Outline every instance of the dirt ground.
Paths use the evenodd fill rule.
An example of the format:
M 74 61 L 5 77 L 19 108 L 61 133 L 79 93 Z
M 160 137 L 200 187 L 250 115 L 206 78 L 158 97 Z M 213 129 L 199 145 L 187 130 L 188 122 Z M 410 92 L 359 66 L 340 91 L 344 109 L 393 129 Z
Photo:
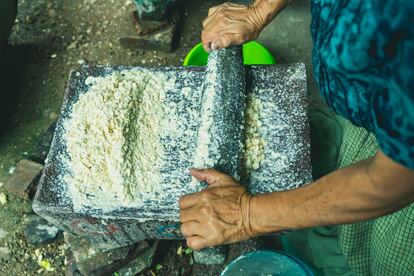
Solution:
M 39 158 L 38 142 L 50 126 L 58 117 L 69 72 L 83 64 L 142 65 L 149 66 L 180 65 L 189 49 L 199 41 L 202 20 L 206 15 L 208 7 L 218 3 L 218 1 L 188 1 L 185 7 L 185 16 L 181 40 L 177 49 L 172 53 L 126 49 L 121 47 L 119 40 L 120 30 L 125 27 L 126 10 L 130 0 L 109 0 L 105 1 L 87 0 L 38 0 L 34 1 L 20 0 L 18 6 L 18 16 L 9 42 L 10 46 L 6 57 L 7 69 L 5 73 L 7 82 L 2 84 L 1 101 L 5 101 L 8 115 L 1 119 L 8 124 L 0 134 L 0 191 L 7 194 L 7 203 L 0 206 L 0 247 L 8 248 L 11 257 L 7 260 L 0 260 L 0 275 L 35 275 L 39 273 L 46 273 L 50 275 L 63 275 L 65 261 L 63 241 L 44 246 L 34 246 L 27 243 L 23 235 L 23 220 L 25 215 L 32 212 L 30 203 L 6 193 L 2 184 L 13 170 L 16 162 L 24 158 Z M 38 264 L 39 254 L 44 259 L 49 261 L 53 268 L 53 272 L 44 272 Z

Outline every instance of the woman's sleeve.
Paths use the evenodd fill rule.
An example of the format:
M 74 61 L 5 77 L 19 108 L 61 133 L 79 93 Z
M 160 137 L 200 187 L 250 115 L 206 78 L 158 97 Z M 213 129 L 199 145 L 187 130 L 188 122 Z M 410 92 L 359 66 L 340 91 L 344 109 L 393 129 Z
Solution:
M 383 77 L 386 84 L 383 90 L 374 97 L 371 104 L 373 108 L 372 119 L 379 146 L 383 153 L 395 161 L 409 168 L 414 170 L 414 18 L 413 13 L 409 14 L 411 9 L 401 9 L 392 19 L 383 21 L 384 26 L 378 35 L 376 43 L 377 54 L 384 60 L 384 72 L 387 72 Z

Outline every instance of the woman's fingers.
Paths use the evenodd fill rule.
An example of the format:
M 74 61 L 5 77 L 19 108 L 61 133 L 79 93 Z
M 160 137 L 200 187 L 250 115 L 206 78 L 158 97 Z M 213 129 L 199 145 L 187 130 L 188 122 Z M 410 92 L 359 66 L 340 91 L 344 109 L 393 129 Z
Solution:
M 200 250 L 208 246 L 210 246 L 209 245 L 205 239 L 203 237 L 199 236 L 191 236 L 186 239 L 187 246 L 193 249 L 194 250 Z
M 191 207 L 197 204 L 199 200 L 198 195 L 198 193 L 194 193 L 190 194 L 187 194 L 180 197 L 179 201 L 179 205 L 180 209 L 186 209 Z
M 203 31 L 201 36 L 203 48 L 207 51 L 216 50 L 227 47 L 231 45 L 239 45 L 257 37 L 260 30 L 261 30 L 262 26 L 255 26 L 264 21 L 254 18 L 258 14 L 252 11 L 253 7 L 244 5 L 226 3 L 210 9 L 207 17 L 203 22 Z
M 187 237 L 204 234 L 203 232 L 204 229 L 200 222 L 196 221 L 188 221 L 186 222 L 181 224 L 181 229 L 180 229 L 183 236 Z
M 190 208 L 186 209 L 181 209 L 180 216 L 180 221 L 181 223 L 185 223 L 189 221 L 200 221 L 201 219 L 198 208 Z
M 202 45 L 204 49 L 208 52 L 212 51 L 211 50 L 211 40 L 209 40 L 207 34 L 206 35 L 205 31 L 202 31 L 201 39 L 202 41 Z

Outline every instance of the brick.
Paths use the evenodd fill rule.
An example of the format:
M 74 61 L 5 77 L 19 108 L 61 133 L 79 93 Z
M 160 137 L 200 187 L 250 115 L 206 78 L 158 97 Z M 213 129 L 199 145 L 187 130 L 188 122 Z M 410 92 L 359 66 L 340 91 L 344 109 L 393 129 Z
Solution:
M 7 191 L 21 198 L 27 199 L 31 199 L 33 197 L 36 190 L 37 183 L 40 177 L 43 167 L 43 165 L 37 163 L 27 159 L 23 159 L 17 163 L 14 171 L 7 181 L 5 182 L 4 187 Z

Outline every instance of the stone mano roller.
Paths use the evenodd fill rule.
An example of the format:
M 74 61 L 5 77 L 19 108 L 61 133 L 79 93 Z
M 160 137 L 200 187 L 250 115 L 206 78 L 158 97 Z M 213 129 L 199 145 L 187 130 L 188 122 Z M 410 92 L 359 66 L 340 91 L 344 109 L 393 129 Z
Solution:
M 252 172 L 249 179 L 244 182 L 252 193 L 262 193 L 296 188 L 311 181 L 309 125 L 307 114 L 307 101 L 305 68 L 303 64 L 248 66 L 242 66 L 240 48 L 236 47 L 212 54 L 208 67 L 167 67 L 159 68 L 99 66 L 87 67 L 71 72 L 63 103 L 61 114 L 58 121 L 51 147 L 33 204 L 34 211 L 59 227 L 66 231 L 87 237 L 104 249 L 108 249 L 130 244 L 143 239 L 172 239 L 183 238 L 179 232 L 179 213 L 178 200 L 181 195 L 201 190 L 205 186 L 193 180 L 188 172 L 188 168 L 200 166 L 212 166 L 237 178 L 240 173 L 240 162 L 242 150 L 245 96 L 252 94 L 263 102 L 261 134 L 266 141 L 265 156 L 259 169 Z M 174 84 L 166 88 L 164 104 L 176 121 L 169 122 L 171 128 L 161 136 L 165 153 L 159 186 L 158 199 L 145 199 L 134 205 L 116 206 L 110 210 L 103 210 L 93 205 L 74 208 L 75 200 L 70 192 L 65 176 L 69 174 L 67 142 L 65 138 L 65 122 L 70 119 L 73 107 L 83 94 L 89 93 L 91 87 L 86 80 L 90 77 L 100 77 L 124 72 L 156 74 L 164 76 Z
M 203 85 L 201 101 L 201 119 L 198 131 L 198 142 L 196 148 L 194 164 L 195 168 L 214 168 L 220 171 L 231 175 L 240 181 L 241 166 L 241 162 L 243 151 L 243 135 L 245 100 L 245 78 L 241 46 L 234 46 L 218 51 L 214 51 L 210 54 L 207 67 L 205 80 Z

